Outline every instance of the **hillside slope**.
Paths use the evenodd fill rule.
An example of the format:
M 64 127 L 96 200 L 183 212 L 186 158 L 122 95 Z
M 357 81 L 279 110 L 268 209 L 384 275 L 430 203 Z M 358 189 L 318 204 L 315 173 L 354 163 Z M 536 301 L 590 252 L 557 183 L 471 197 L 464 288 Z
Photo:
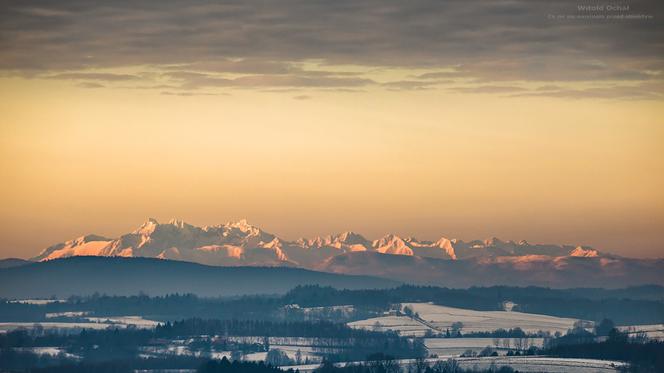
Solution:
M 0 269 L 0 297 L 9 298 L 27 298 L 55 296 L 59 298 L 75 295 L 86 295 L 96 293 L 114 295 L 133 295 L 142 292 L 152 295 L 160 295 L 172 293 L 191 293 L 203 296 L 230 296 L 250 294 L 271 294 L 284 293 L 298 285 L 314 284 L 349 289 L 394 287 L 400 282 L 364 276 L 352 276 L 317 272 L 298 268 L 276 267 L 215 267 L 186 262 L 144 258 L 99 257 L 74 257 L 30 264 L 18 267 Z
M 450 287 L 491 286 L 496 285 L 521 286 L 536 286 L 560 288 L 594 287 L 609 288 L 618 288 L 646 284 L 664 285 L 664 260 L 647 260 L 620 258 L 559 257 L 553 258 L 542 256 L 483 258 L 474 258 L 454 261 L 407 256 L 387 255 L 365 252 L 356 252 L 335 256 L 316 268 L 325 272 L 352 274 L 367 274 L 411 283 L 426 284 Z

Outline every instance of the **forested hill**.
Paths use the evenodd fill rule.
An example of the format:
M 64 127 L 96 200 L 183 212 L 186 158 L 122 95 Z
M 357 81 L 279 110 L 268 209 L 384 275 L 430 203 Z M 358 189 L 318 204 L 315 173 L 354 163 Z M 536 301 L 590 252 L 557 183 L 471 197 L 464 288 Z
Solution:
M 54 296 L 60 298 L 76 295 L 90 295 L 96 293 L 112 295 L 134 295 L 141 292 L 151 295 L 162 295 L 176 293 L 188 293 L 210 297 L 256 294 L 282 294 L 299 285 L 320 285 L 351 289 L 380 288 L 395 287 L 399 282 L 367 276 L 344 275 L 319 272 L 297 268 L 281 267 L 216 267 L 186 262 L 144 258 L 98 257 L 73 257 L 29 264 L 11 268 L 0 269 L 0 297 L 21 299 Z
M 478 310 L 502 310 L 503 302 L 510 301 L 517 303 L 513 310 L 524 312 L 597 321 L 607 318 L 621 325 L 664 323 L 664 301 L 657 298 L 659 287 L 630 289 L 642 299 L 631 299 L 624 297 L 627 289 L 600 291 L 591 298 L 582 296 L 588 289 L 553 290 L 544 288 L 493 287 L 487 288 L 455 289 L 406 285 L 387 289 L 362 289 L 352 290 L 313 285 L 296 287 L 282 295 L 215 298 L 204 298 L 186 294 L 152 297 L 145 295 L 123 296 L 99 296 L 73 297 L 65 301 L 39 305 L 10 302 L 0 302 L 0 319 L 5 321 L 44 322 L 47 313 L 82 312 L 97 316 L 140 315 L 150 319 L 166 321 L 192 317 L 228 320 L 286 320 L 295 321 L 316 318 L 344 322 L 366 318 L 394 308 L 396 303 L 427 302 L 453 307 Z M 320 309 L 316 316 L 306 312 L 312 307 Z

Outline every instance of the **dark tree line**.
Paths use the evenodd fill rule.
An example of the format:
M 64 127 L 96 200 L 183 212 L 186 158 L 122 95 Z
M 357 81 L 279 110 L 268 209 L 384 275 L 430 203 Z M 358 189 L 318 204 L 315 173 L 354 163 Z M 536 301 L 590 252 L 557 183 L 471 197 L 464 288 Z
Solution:
M 344 324 L 324 321 L 312 322 L 275 322 L 255 320 L 216 320 L 188 319 L 162 325 L 152 329 L 126 329 L 84 330 L 78 334 L 60 334 L 54 333 L 38 334 L 24 330 L 13 331 L 0 335 L 0 349 L 8 351 L 15 348 L 58 346 L 73 354 L 83 357 L 86 362 L 119 361 L 135 358 L 142 346 L 159 346 L 167 344 L 172 340 L 194 338 L 195 342 L 190 345 L 198 350 L 209 350 L 213 347 L 225 350 L 251 352 L 269 350 L 269 337 L 296 337 L 309 339 L 317 354 L 336 361 L 345 360 L 360 360 L 370 354 L 382 351 L 401 358 L 415 358 L 425 356 L 426 350 L 421 339 L 402 337 L 392 332 L 379 332 L 351 328 Z M 229 336 L 242 336 L 259 337 L 258 341 L 250 343 L 232 340 Z
M 95 294 L 87 297 L 70 297 L 64 302 L 58 302 L 41 305 L 28 304 L 0 301 L 0 320 L 7 321 L 57 321 L 57 318 L 47 319 L 45 313 L 60 313 L 69 311 L 86 312 L 98 317 L 124 315 L 150 315 L 151 319 L 163 321 L 181 319 L 192 317 L 226 319 L 244 319 L 263 320 L 274 319 L 278 310 L 284 304 L 278 297 L 270 296 L 247 296 L 228 298 L 201 298 L 191 294 L 176 294 L 152 297 L 143 294 L 134 296 L 111 296 Z M 76 320 L 67 317 L 66 321 Z
M 213 360 L 206 363 L 199 367 L 197 371 L 199 373 L 231 373 L 229 372 L 238 373 L 277 373 L 284 372 L 284 370 L 265 364 L 262 362 L 245 362 L 235 361 L 231 362 L 225 357 L 218 361 Z M 287 372 L 294 372 L 290 368 Z
M 354 338 L 372 338 L 397 337 L 397 333 L 389 332 L 380 332 L 351 328 L 345 324 L 319 320 L 310 322 L 298 321 L 231 320 L 206 320 L 198 318 L 191 318 L 186 320 L 171 322 L 156 327 L 154 333 L 156 337 L 169 338 L 178 336 L 199 335 L 223 335 L 246 336 L 268 336 L 291 337 Z
M 192 336 L 209 335 L 232 336 L 261 336 L 348 339 L 374 339 L 379 340 L 408 339 L 390 331 L 381 332 L 352 328 L 342 323 L 335 323 L 327 321 L 305 322 L 279 322 L 255 320 L 207 320 L 195 318 L 180 321 L 168 322 L 153 329 L 128 329 L 84 330 L 77 334 L 46 333 L 40 336 L 23 329 L 0 334 L 0 348 L 76 345 L 130 345 L 145 344 L 155 339 L 171 339 Z
M 597 342 L 592 333 L 572 333 L 566 336 L 550 341 L 548 348 L 541 352 L 546 355 L 568 358 L 585 358 L 626 361 L 630 363 L 630 370 L 637 372 L 664 372 L 664 341 L 653 340 L 645 341 L 630 338 L 628 334 L 612 329 L 605 341 Z
M 46 314 L 71 311 L 88 312 L 98 317 L 124 315 L 143 315 L 155 320 L 165 321 L 196 317 L 202 318 L 250 320 L 303 320 L 302 312 L 285 312 L 285 306 L 296 304 L 302 307 L 319 307 L 339 305 L 353 305 L 354 312 L 350 315 L 345 315 L 341 312 L 331 312 L 326 316 L 356 319 L 387 310 L 394 304 L 408 302 L 430 302 L 447 306 L 479 310 L 501 310 L 503 302 L 508 300 L 517 304 L 515 310 L 525 312 L 598 321 L 607 317 L 619 324 L 647 324 L 664 323 L 664 301 L 661 296 L 664 291 L 661 287 L 651 286 L 632 288 L 628 290 L 552 289 L 536 287 L 474 287 L 467 289 L 451 289 L 439 287 L 404 285 L 393 289 L 353 290 L 340 290 L 329 287 L 311 286 L 298 286 L 282 296 L 248 296 L 229 298 L 202 298 L 189 294 L 151 297 L 146 295 L 128 296 L 111 296 L 97 295 L 86 297 L 71 297 L 66 302 L 43 305 L 25 304 L 0 301 L 0 321 L 47 321 Z M 634 293 L 634 299 L 630 299 L 630 293 Z
M 136 370 L 147 369 L 195 369 L 205 363 L 209 359 L 189 356 L 166 356 L 159 358 L 137 358 L 137 357 L 98 361 L 77 361 L 62 355 L 58 356 L 40 355 L 28 352 L 17 351 L 10 349 L 0 349 L 0 369 L 4 372 L 56 373 L 76 373 L 80 372 L 111 373 L 132 373 Z

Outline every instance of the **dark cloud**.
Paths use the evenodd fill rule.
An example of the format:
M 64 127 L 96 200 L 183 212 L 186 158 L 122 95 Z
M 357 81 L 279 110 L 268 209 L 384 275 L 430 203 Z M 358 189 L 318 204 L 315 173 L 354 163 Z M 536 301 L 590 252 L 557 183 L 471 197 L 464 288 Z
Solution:
M 104 81 L 109 82 L 124 81 L 137 80 L 141 78 L 138 76 L 126 74 L 100 73 L 71 72 L 72 73 L 63 73 L 51 75 L 43 76 L 42 78 L 50 79 L 65 80 L 85 80 Z
M 420 79 L 428 80 L 445 78 L 446 79 L 457 78 L 461 78 L 466 77 L 464 73 L 460 71 L 446 71 L 442 72 L 432 72 L 420 74 L 414 77 Z
M 521 87 L 511 86 L 484 85 L 483 86 L 465 87 L 457 87 L 449 88 L 449 90 L 461 93 L 484 93 L 488 94 L 501 93 L 508 93 L 515 92 L 526 91 L 526 89 Z
M 580 89 L 562 88 L 542 90 L 541 89 L 514 94 L 510 97 L 551 97 L 571 99 L 585 99 L 589 98 L 596 99 L 644 100 L 662 100 L 664 96 L 662 87 L 658 85 L 646 85 L 628 86 L 614 85 L 612 86 Z
M 211 74 L 197 72 L 183 71 L 169 72 L 163 75 L 173 80 L 178 81 L 181 89 L 194 89 L 216 87 L 251 88 L 270 87 L 301 88 L 336 87 L 341 88 L 365 86 L 370 84 L 374 84 L 373 80 L 357 77 L 336 76 L 325 74 L 309 74 L 305 73 L 299 74 L 277 75 L 248 75 L 235 78 L 226 78 Z
M 77 87 L 93 89 L 96 88 L 102 88 L 105 86 L 101 84 L 93 82 L 82 82 L 76 85 L 79 86 Z
M 538 87 L 534 90 L 539 91 L 554 91 L 562 89 L 560 86 L 554 85 L 546 85 Z
M 215 96 L 220 95 L 222 94 L 217 93 L 205 92 L 177 91 L 162 91 L 160 95 L 169 96 L 192 97 L 197 96 Z M 222 95 L 227 95 L 228 94 L 224 94 Z
M 73 14 L 68 11 L 49 8 L 29 7 L 19 8 L 18 11 L 24 13 L 28 15 L 39 17 L 52 17 L 69 16 Z
M 291 73 L 299 69 L 289 62 L 265 61 L 258 59 L 247 58 L 243 59 L 231 59 L 221 58 L 217 60 L 200 61 L 183 64 L 179 64 L 168 66 L 162 66 L 167 70 L 184 71 L 221 72 L 243 74 L 286 74 Z
M 451 81 L 429 81 L 407 80 L 401 80 L 399 81 L 394 81 L 386 82 L 381 84 L 382 86 L 392 90 L 419 90 L 430 89 L 434 86 L 449 82 Z
M 646 71 L 664 71 L 664 22 L 664 3 L 656 0 L 630 0 L 630 12 L 653 15 L 653 20 L 596 21 L 580 20 L 550 20 L 547 15 L 577 14 L 577 0 L 548 1 L 534 0 L 487 0 L 465 1 L 419 0 L 405 2 L 398 0 L 293 0 L 273 1 L 243 0 L 221 2 L 160 0 L 135 2 L 127 0 L 102 3 L 80 0 L 0 1 L 0 69 L 28 74 L 149 65 L 177 72 L 202 72 L 210 75 L 182 79 L 188 87 L 357 87 L 373 83 L 352 72 L 309 71 L 300 65 L 303 61 L 316 60 L 324 66 L 361 65 L 371 67 L 395 67 L 435 69 L 456 68 L 450 72 L 434 72 L 418 75 L 415 80 L 470 78 L 488 82 L 528 80 L 541 81 L 651 80 L 654 76 Z M 393 84 L 421 89 L 426 85 L 403 82 Z M 241 74 L 245 77 L 217 76 L 213 74 Z
M 650 81 L 634 85 L 610 84 L 599 87 L 575 88 L 570 88 L 557 85 L 546 85 L 533 88 L 529 88 L 514 86 L 487 85 L 475 86 L 451 87 L 447 89 L 459 93 L 488 94 L 496 94 L 506 97 L 549 97 L 571 99 L 583 99 L 587 98 L 600 99 L 643 100 L 659 100 L 664 99 L 664 82 L 660 81 Z

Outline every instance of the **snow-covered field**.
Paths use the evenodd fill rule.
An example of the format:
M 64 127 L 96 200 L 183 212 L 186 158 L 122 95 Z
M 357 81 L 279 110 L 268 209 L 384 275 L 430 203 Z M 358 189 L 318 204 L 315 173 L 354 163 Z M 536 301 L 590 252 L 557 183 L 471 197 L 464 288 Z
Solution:
M 203 356 L 208 356 L 214 359 L 221 359 L 224 357 L 231 359 L 231 351 L 214 351 L 202 353 L 199 351 L 190 351 L 188 348 L 177 353 L 173 351 L 158 351 L 154 350 L 150 351 L 150 354 L 143 354 L 144 357 L 159 355 L 170 354 L 196 356 L 198 357 Z M 253 353 L 249 353 L 242 356 L 242 361 L 255 361 L 253 362 L 265 361 L 267 357 L 267 352 L 255 352 Z M 293 346 L 271 346 L 269 350 L 282 350 L 291 359 L 295 360 L 298 348 Z M 308 358 L 311 361 L 321 362 L 321 358 L 318 356 L 313 354 L 305 348 L 300 348 L 301 352 L 301 357 L 303 360 Z
M 306 314 L 316 314 L 324 312 L 332 312 L 336 311 L 347 315 L 353 312 L 355 308 L 354 305 L 339 305 L 335 306 L 331 306 L 311 307 L 305 307 L 299 308 Z
M 625 363 L 616 361 L 599 360 L 589 359 L 569 359 L 528 356 L 522 357 L 506 357 L 461 358 L 455 358 L 461 367 L 465 369 L 473 368 L 486 369 L 492 366 L 498 367 L 505 366 L 509 366 L 520 372 L 530 372 L 567 373 L 571 372 L 580 373 L 605 373 L 618 372 Z M 296 369 L 303 373 L 308 372 L 313 372 L 320 364 L 306 364 L 308 365 L 290 366 L 283 366 L 282 369 L 287 369 L 291 368 Z M 398 361 L 403 368 L 406 368 L 415 361 L 408 359 Z M 448 360 L 448 356 L 444 358 L 432 359 L 426 360 L 429 365 L 433 365 L 438 361 Z M 338 363 L 337 365 L 342 367 L 350 363 Z
M 194 341 L 192 338 L 188 340 L 174 340 L 171 344 L 159 346 L 144 346 L 140 348 L 142 357 L 156 357 L 166 355 L 178 355 L 202 357 L 208 357 L 216 359 L 220 359 L 224 357 L 231 358 L 231 351 L 200 350 L 192 349 L 190 343 Z M 270 350 L 281 350 L 290 358 L 295 361 L 298 349 L 303 360 L 308 359 L 311 361 L 321 361 L 320 356 L 316 355 L 312 346 L 314 342 L 312 338 L 292 338 L 270 337 Z M 262 343 L 265 338 L 261 337 L 227 336 L 228 340 L 247 343 Z M 268 352 L 255 352 L 243 355 L 242 359 L 246 361 L 265 361 Z
M 456 322 L 463 323 L 462 333 L 467 332 L 486 332 L 501 329 L 509 329 L 519 327 L 527 332 L 547 331 L 552 334 L 556 332 L 565 333 L 570 329 L 577 320 L 568 318 L 561 318 L 552 316 L 506 311 L 478 311 L 435 305 L 427 303 L 406 303 L 402 305 L 412 308 L 428 325 L 419 321 L 406 316 L 391 316 L 377 317 L 348 323 L 350 327 L 381 331 L 390 330 L 398 331 L 401 335 L 410 336 L 424 336 L 428 329 L 437 334 L 450 329 L 452 324 Z
M 632 336 L 633 335 L 639 332 L 645 332 L 648 337 L 653 339 L 664 340 L 664 324 L 653 324 L 651 325 L 638 325 L 618 326 L 618 329 L 625 332 L 629 332 Z
M 13 303 L 30 304 L 35 305 L 44 305 L 52 303 L 64 303 L 65 301 L 66 300 L 50 299 L 22 299 L 18 300 L 13 300 L 8 302 Z
M 63 349 L 59 347 L 23 347 L 19 348 L 13 348 L 17 351 L 21 351 L 30 352 L 39 355 L 59 356 L 59 355 L 75 359 L 79 358 L 79 356 L 72 354 L 68 353 Z
M 426 331 L 430 330 L 435 333 L 439 333 L 438 331 L 427 326 L 409 317 L 403 316 L 386 316 L 382 317 L 377 317 L 348 323 L 349 327 L 377 331 L 385 331 L 389 330 L 398 331 L 400 335 L 409 336 L 421 336 L 425 335 Z
M 616 372 L 626 363 L 615 361 L 588 359 L 577 359 L 555 358 L 530 356 L 522 357 L 508 357 L 502 356 L 500 357 L 468 358 L 461 358 L 457 359 L 461 367 L 465 369 L 472 368 L 487 369 L 493 364 L 498 367 L 503 366 L 509 366 L 520 372 L 536 372 L 559 373 L 566 373 L 570 372 L 585 373 Z
M 33 322 L 0 322 L 0 332 L 5 332 L 20 329 L 34 329 L 38 324 L 45 330 L 54 330 L 58 329 L 65 330 L 94 329 L 100 330 L 108 328 L 110 324 L 104 324 L 88 322 L 83 322 L 79 323 L 73 322 L 41 322 L 37 323 Z
M 87 320 L 94 323 L 102 323 L 116 325 L 131 325 L 135 326 L 139 328 L 151 328 L 155 327 L 160 324 L 159 322 L 145 319 L 140 316 L 119 316 L 117 317 L 86 317 Z
M 86 315 L 90 313 L 89 312 L 83 311 L 67 311 L 69 312 L 64 312 L 46 313 L 45 316 L 47 319 L 52 318 L 58 318 L 63 317 L 68 318 L 81 317 Z
M 442 332 L 451 327 L 452 323 L 459 322 L 463 323 L 462 332 L 482 332 L 493 331 L 500 328 L 507 329 L 519 327 L 527 332 L 548 331 L 553 334 L 557 332 L 566 333 L 577 320 L 575 319 L 517 312 L 499 311 L 479 311 L 436 305 L 428 303 L 406 303 L 402 306 L 408 306 L 423 319 Z
M 517 344 L 515 338 L 503 338 L 496 340 L 492 338 L 425 338 L 424 342 L 430 354 L 435 354 L 439 356 L 459 356 L 467 350 L 478 352 L 488 346 L 496 350 L 506 350 L 510 348 L 514 348 Z M 543 347 L 544 338 L 526 338 L 527 346 Z M 506 353 L 503 351 L 502 354 Z
M 130 326 L 140 328 L 152 328 L 158 325 L 158 322 L 144 319 L 139 316 L 119 316 L 115 317 L 87 317 L 88 322 L 0 322 L 0 332 L 5 332 L 20 329 L 32 329 L 39 325 L 45 330 L 55 330 L 59 329 L 64 330 L 93 329 L 100 330 L 108 328 L 125 328 Z

